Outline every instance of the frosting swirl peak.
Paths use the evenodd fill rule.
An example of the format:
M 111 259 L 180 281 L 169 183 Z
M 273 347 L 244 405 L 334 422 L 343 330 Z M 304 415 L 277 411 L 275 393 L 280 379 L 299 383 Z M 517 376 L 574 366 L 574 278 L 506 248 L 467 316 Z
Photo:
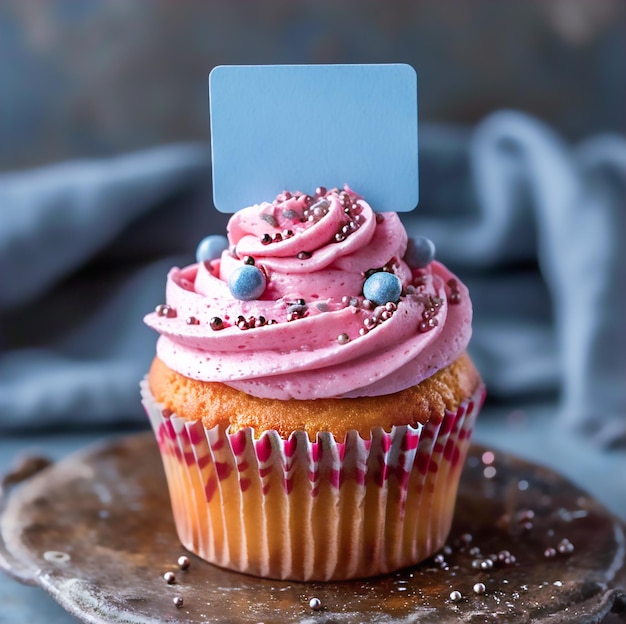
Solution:
M 166 304 L 144 318 L 147 324 L 160 333 L 156 354 L 166 365 L 189 378 L 224 383 L 256 397 L 284 399 L 306 399 L 384 395 L 399 391 L 418 383 L 452 362 L 465 350 L 471 334 L 471 305 L 466 287 L 442 265 L 434 260 L 423 267 L 410 266 L 406 232 L 396 213 L 376 214 L 366 201 L 346 187 L 344 191 L 319 189 L 315 196 L 285 193 L 274 200 L 243 209 L 231 217 L 228 227 L 228 248 L 218 258 L 171 271 L 167 277 Z M 380 295 L 375 304 L 363 295 L 365 281 L 375 281 Z M 254 298 L 246 298 L 242 291 L 247 288 L 245 265 L 256 279 Z M 242 278 L 235 287 L 233 277 Z

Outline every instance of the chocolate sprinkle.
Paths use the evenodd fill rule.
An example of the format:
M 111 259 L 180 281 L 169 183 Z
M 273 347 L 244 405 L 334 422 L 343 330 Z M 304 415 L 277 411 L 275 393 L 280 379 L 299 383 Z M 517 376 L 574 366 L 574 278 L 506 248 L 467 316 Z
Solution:
M 159 304 L 155 309 L 156 314 L 159 316 L 169 318 L 176 318 L 177 314 L 176 310 L 167 304 Z
M 452 304 L 456 304 L 460 303 L 461 299 L 461 295 L 460 295 L 459 291 L 452 291 L 448 297 L 448 301 Z
M 287 321 L 291 321 L 302 318 L 307 314 L 307 307 L 303 299 L 299 299 L 290 304 L 287 309 Z
M 421 321 L 418 326 L 418 331 L 421 333 L 425 333 L 435 328 L 438 324 L 438 320 L 434 317 L 427 320 Z
M 217 317 L 212 317 L 210 320 L 209 325 L 212 330 L 219 330 L 223 329 L 224 325 L 222 320 L 221 318 L 216 316 Z

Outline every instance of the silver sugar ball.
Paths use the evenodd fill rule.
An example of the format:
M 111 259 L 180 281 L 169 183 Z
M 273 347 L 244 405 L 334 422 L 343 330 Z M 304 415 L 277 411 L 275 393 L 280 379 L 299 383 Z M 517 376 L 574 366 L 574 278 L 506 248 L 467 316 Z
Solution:
M 175 596 L 173 599 L 173 603 L 177 608 L 181 608 L 183 606 L 184 602 L 182 597 L 180 596 Z
M 462 596 L 461 592 L 455 590 L 450 593 L 449 597 L 452 602 L 457 603 L 461 601 L 462 600 Z
M 350 338 L 347 333 L 343 333 L 339 335 L 337 339 L 338 343 L 342 345 L 346 344 L 350 342 Z
M 477 594 L 481 595 L 485 593 L 486 589 L 485 584 L 480 582 L 473 585 L 473 591 Z
M 322 607 L 321 601 L 318 597 L 314 597 L 310 599 L 309 603 L 309 607 L 314 611 L 319 611 Z
M 165 573 L 164 573 L 163 577 L 165 581 L 169 584 L 171 584 L 175 583 L 176 579 L 175 575 L 173 572 L 169 571 Z
M 178 565 L 181 570 L 187 570 L 190 566 L 190 561 L 188 557 L 183 555 L 179 557 L 177 561 Z

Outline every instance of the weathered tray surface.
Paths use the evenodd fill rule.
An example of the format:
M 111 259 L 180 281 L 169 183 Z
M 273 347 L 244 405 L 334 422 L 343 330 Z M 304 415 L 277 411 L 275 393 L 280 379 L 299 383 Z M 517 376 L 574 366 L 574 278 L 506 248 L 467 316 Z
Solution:
M 27 478 L 27 473 L 5 477 L 4 485 L 27 479 L 4 496 L 0 519 L 0 566 L 21 581 L 42 586 L 67 610 L 86 623 L 160 623 L 164 622 L 265 624 L 302 623 L 393 623 L 492 622 L 600 622 L 611 612 L 626 617 L 625 526 L 589 496 L 553 472 L 497 451 L 493 463 L 485 448 L 473 446 L 462 478 L 455 521 L 446 551 L 418 567 L 385 577 L 353 582 L 311 584 L 265 580 L 221 570 L 190 555 L 190 569 L 179 570 L 176 559 L 185 552 L 177 541 L 158 450 L 150 432 L 89 448 Z M 498 561 L 486 571 L 471 562 L 508 550 L 516 561 Z M 573 553 L 545 557 L 546 548 L 556 548 L 566 538 L 574 547 Z M 162 574 L 174 570 L 177 582 L 167 585 Z M 463 594 L 459 603 L 449 599 L 453 589 Z M 310 598 L 319 598 L 321 610 L 311 609 Z M 474 593 L 475 583 L 485 584 L 485 594 Z M 172 601 L 180 595 L 184 605 L 177 608 Z

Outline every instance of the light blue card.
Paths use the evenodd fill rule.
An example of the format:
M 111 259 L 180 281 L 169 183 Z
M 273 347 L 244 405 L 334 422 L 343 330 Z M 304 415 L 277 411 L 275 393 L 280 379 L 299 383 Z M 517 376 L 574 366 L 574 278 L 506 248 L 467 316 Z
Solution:
M 417 206 L 419 193 L 418 180 L 417 79 L 414 68 L 405 64 L 381 64 L 377 65 L 315 65 L 219 66 L 214 68 L 209 76 L 214 202 L 218 210 L 227 214 L 263 201 L 271 201 L 284 190 L 313 194 L 317 186 L 344 188 L 345 184 L 364 197 L 376 211 L 411 211 Z

